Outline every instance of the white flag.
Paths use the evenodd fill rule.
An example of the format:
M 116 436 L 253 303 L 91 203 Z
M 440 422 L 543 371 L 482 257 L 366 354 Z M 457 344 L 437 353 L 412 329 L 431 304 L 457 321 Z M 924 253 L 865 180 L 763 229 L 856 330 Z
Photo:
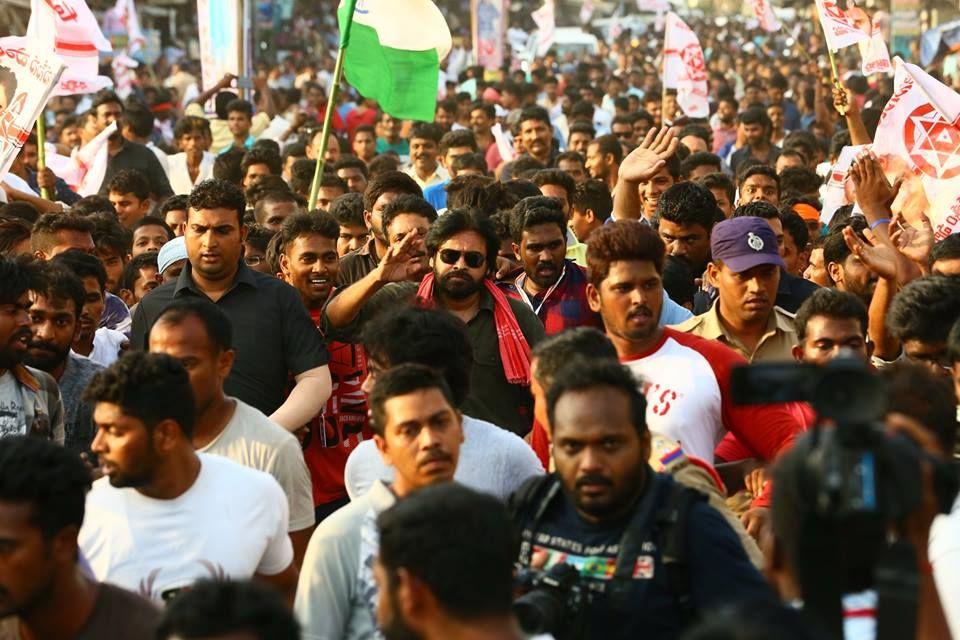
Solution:
M 595 6 L 592 0 L 584 0 L 580 10 L 579 16 L 581 24 L 589 24 L 595 11 Z
M 80 149 L 73 149 L 72 156 L 80 177 L 77 193 L 85 197 L 97 193 L 104 179 L 109 158 L 108 151 L 108 138 L 117 131 L 117 123 L 113 122 Z
M 846 146 L 841 149 L 837 160 L 832 167 L 826 184 L 821 188 L 821 193 L 823 205 L 820 218 L 823 223 L 829 225 L 837 210 L 842 206 L 855 203 L 855 190 L 848 172 L 854 160 L 860 153 L 869 149 L 871 145 L 858 145 L 856 146 Z
M 877 127 L 873 149 L 890 181 L 903 176 L 904 181 L 893 207 L 894 211 L 901 211 L 909 222 L 917 221 L 921 213 L 928 214 L 938 241 L 960 229 L 960 95 L 930 76 L 918 67 L 895 58 L 895 81 L 894 94 L 885 107 Z
M 668 0 L 637 0 L 637 6 L 640 11 L 662 13 L 669 11 L 670 7 Z
M 664 76 L 665 88 L 677 89 L 677 102 L 685 115 L 694 118 L 705 118 L 709 117 L 707 76 L 703 53 L 697 36 L 674 12 L 667 13 L 664 52 L 665 57 Z
M 753 10 L 760 23 L 761 28 L 768 32 L 775 32 L 780 30 L 782 26 L 775 14 L 769 0 L 751 0 Z
M 836 0 L 816 0 L 817 11 L 827 42 L 828 47 L 832 50 L 836 50 L 850 46 L 870 39 L 868 31 L 869 23 L 865 29 L 855 25 L 854 22 L 838 4 Z
M 59 84 L 54 90 L 53 95 L 68 95 L 95 92 L 112 84 L 110 78 L 99 75 L 99 52 L 111 52 L 112 47 L 101 31 L 92 13 L 83 0 L 31 0 L 31 13 L 27 29 L 27 37 L 33 42 L 42 43 L 62 58 L 67 67 L 61 76 Z
M 116 42 L 118 38 L 122 38 L 118 46 L 123 45 L 129 56 L 141 50 L 146 43 L 145 37 L 142 31 L 135 5 L 133 0 L 117 0 L 115 6 L 104 13 L 103 28 L 104 33 L 108 34 Z
M 892 74 L 894 70 L 889 55 L 888 49 L 884 40 L 881 26 L 878 20 L 871 20 L 867 15 L 866 20 L 871 26 L 871 33 L 869 39 L 859 42 L 858 47 L 861 55 L 862 65 L 862 74 L 869 75 L 876 73 Z M 857 11 L 862 11 L 858 7 Z
M 554 0 L 545 0 L 543 6 L 530 14 L 538 28 L 537 53 L 538 56 L 544 56 L 553 44 L 555 37 L 555 9 Z
M 64 62 L 50 49 L 37 42 L 24 37 L 8 37 L 0 40 L 0 180 L 4 177 L 32 130 L 64 68 Z

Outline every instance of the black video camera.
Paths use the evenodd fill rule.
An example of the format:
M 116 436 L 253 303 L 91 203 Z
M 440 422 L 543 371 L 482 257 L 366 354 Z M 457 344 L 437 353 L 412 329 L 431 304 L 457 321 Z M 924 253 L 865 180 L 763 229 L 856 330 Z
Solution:
M 917 581 L 912 546 L 902 541 L 890 543 L 889 532 L 919 509 L 924 497 L 922 464 L 932 465 L 935 493 L 940 511 L 948 514 L 958 491 L 957 475 L 948 463 L 921 450 L 914 441 L 903 435 L 887 436 L 882 422 L 887 410 L 886 383 L 860 359 L 840 357 L 823 366 L 795 363 L 764 363 L 736 368 L 732 371 L 731 388 L 734 404 L 744 405 L 804 402 L 811 404 L 818 417 L 817 425 L 798 439 L 789 455 L 803 457 L 796 470 L 798 508 L 806 514 L 799 537 L 800 563 L 798 570 L 807 610 L 835 635 L 842 629 L 841 595 L 875 588 L 880 594 L 880 625 L 891 616 L 902 631 L 915 620 L 915 593 L 906 593 Z M 884 616 L 885 591 L 895 594 Z
M 560 563 L 545 571 L 518 566 L 517 585 L 525 593 L 514 601 L 513 609 L 522 631 L 529 635 L 552 634 L 556 639 L 583 637 L 577 634 L 583 619 L 583 609 L 586 599 L 585 589 L 580 583 L 580 575 L 576 568 L 566 563 Z

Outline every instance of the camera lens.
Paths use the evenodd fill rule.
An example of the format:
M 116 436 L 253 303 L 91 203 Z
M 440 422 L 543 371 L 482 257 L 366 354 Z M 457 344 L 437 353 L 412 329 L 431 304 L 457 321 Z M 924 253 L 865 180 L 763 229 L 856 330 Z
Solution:
M 550 591 L 537 589 L 523 595 L 514 602 L 513 609 L 521 628 L 523 632 L 529 635 L 538 635 L 550 633 L 555 635 L 560 629 L 564 616 L 564 602 L 560 600 L 557 594 Z

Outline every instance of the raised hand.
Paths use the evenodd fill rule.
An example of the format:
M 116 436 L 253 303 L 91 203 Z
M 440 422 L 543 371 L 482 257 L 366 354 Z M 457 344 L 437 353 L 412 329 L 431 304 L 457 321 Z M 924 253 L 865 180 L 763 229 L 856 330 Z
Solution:
M 893 250 L 879 241 L 874 233 L 869 228 L 863 231 L 866 242 L 858 236 L 850 226 L 843 228 L 843 237 L 849 249 L 868 269 L 879 277 L 893 281 L 897 280 L 897 262 Z
M 898 179 L 892 186 L 888 181 L 876 156 L 872 152 L 856 158 L 850 169 L 850 176 L 855 185 L 857 202 L 864 213 L 867 220 L 871 222 L 890 216 L 892 204 L 898 194 L 902 181 Z
M 423 242 L 416 229 L 411 229 L 401 238 L 391 244 L 378 266 L 380 273 L 379 279 L 383 282 L 399 282 L 408 280 L 422 275 L 425 269 Z
M 637 183 L 649 180 L 665 165 L 667 160 L 674 154 L 679 142 L 674 133 L 668 127 L 659 129 L 651 129 L 639 146 L 630 153 L 622 162 L 619 169 L 619 176 L 621 180 Z
M 908 259 L 924 268 L 928 265 L 930 253 L 935 242 L 934 230 L 929 219 L 925 214 L 921 214 L 920 228 L 916 228 L 904 220 L 899 211 L 890 222 L 890 240 L 898 251 Z

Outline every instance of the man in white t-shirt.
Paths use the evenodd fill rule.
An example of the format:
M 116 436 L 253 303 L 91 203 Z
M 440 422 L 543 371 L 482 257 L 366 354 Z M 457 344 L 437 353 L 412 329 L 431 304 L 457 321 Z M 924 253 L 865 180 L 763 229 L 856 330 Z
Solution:
M 187 297 L 176 300 L 163 311 L 151 329 L 149 337 L 149 351 L 155 353 L 164 353 L 179 360 L 187 370 L 193 390 L 196 412 L 191 440 L 197 451 L 225 457 L 245 466 L 269 473 L 277 480 L 286 495 L 289 507 L 289 530 L 298 566 L 301 562 L 315 522 L 311 480 L 298 440 L 254 407 L 224 394 L 223 383 L 234 361 L 231 321 L 220 308 L 204 299 Z
M 241 580 L 256 577 L 275 586 L 291 597 L 298 577 L 288 533 L 288 508 L 281 489 L 272 477 L 223 458 L 195 452 L 190 439 L 194 421 L 194 403 L 188 374 L 178 361 L 166 355 L 131 352 L 93 378 L 83 397 L 94 405 L 94 420 L 97 430 L 91 449 L 98 456 L 103 477 L 96 481 L 86 500 L 86 515 L 79 539 L 81 550 L 97 580 L 113 583 L 162 603 L 202 578 Z
M 370 321 L 362 339 L 366 350 L 368 374 L 361 388 L 369 396 L 376 384 L 380 372 L 407 362 L 425 365 L 440 371 L 450 388 L 458 408 L 469 394 L 470 372 L 473 362 L 473 351 L 463 323 L 451 314 L 437 310 L 403 308 Z M 463 415 L 464 444 L 461 448 L 455 479 L 469 487 L 494 496 L 504 501 L 529 478 L 543 473 L 543 466 L 530 446 L 516 435 L 491 423 Z M 344 473 L 345 484 L 352 499 L 364 494 L 376 480 L 393 481 L 393 471 L 377 453 L 373 440 L 360 443 L 348 458 Z
M 340 509 L 321 522 L 311 539 L 303 565 L 294 608 L 303 629 L 303 640 L 355 640 L 379 637 L 375 621 L 378 590 L 373 571 L 378 548 L 377 515 L 417 489 L 453 480 L 463 439 L 460 413 L 456 410 L 453 394 L 444 379 L 434 370 L 421 365 L 405 364 L 381 374 L 369 399 L 374 440 L 385 462 L 396 469 L 396 477 L 390 487 L 377 480 L 365 495 Z

